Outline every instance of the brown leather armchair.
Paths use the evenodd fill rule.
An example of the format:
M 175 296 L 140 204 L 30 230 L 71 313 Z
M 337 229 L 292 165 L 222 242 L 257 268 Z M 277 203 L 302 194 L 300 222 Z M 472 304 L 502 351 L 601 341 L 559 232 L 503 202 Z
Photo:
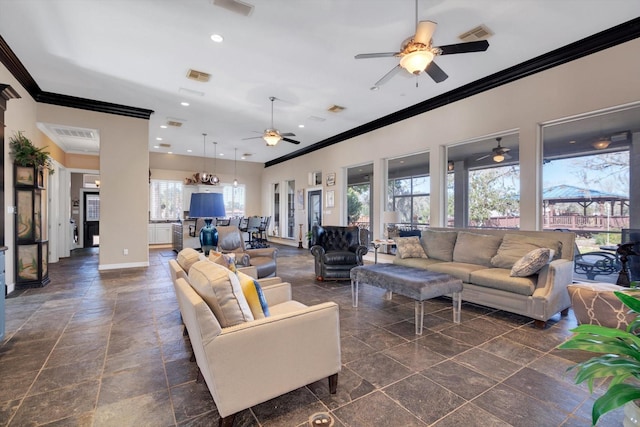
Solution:
M 312 227 L 311 242 L 311 252 L 314 256 L 315 260 L 315 271 L 316 279 L 320 281 L 327 279 L 350 279 L 350 270 L 356 266 L 363 265 L 363 256 L 368 252 L 368 248 L 360 243 L 360 232 L 358 227 L 354 226 L 321 226 L 315 225 Z
M 219 236 L 218 245 L 218 250 L 223 253 L 236 253 L 236 265 L 251 266 L 256 267 L 258 279 L 266 277 L 272 277 L 276 276 L 277 264 L 277 249 L 273 247 L 256 249 L 244 249 L 244 243 L 242 234 L 237 226 L 217 226 Z

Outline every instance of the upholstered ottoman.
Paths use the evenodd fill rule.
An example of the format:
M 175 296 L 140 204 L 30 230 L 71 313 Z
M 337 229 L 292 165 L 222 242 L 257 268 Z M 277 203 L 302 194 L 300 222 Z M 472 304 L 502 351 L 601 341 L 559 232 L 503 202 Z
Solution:
M 421 336 L 423 328 L 424 308 L 424 300 L 451 294 L 453 301 L 453 319 L 454 323 L 460 323 L 462 281 L 450 275 L 421 269 L 393 264 L 374 264 L 351 268 L 350 274 L 352 291 L 352 301 L 353 307 L 358 307 L 358 298 L 359 282 L 388 290 L 389 299 L 393 292 L 415 300 L 415 316 L 416 334 Z
M 634 319 L 636 315 L 628 313 L 629 309 L 615 296 L 614 291 L 622 291 L 626 293 L 635 293 L 640 295 L 640 290 L 632 289 L 609 283 L 596 282 L 598 283 L 574 283 L 567 286 L 570 297 L 573 310 L 579 324 L 592 324 L 621 329 L 626 329 L 629 323 Z

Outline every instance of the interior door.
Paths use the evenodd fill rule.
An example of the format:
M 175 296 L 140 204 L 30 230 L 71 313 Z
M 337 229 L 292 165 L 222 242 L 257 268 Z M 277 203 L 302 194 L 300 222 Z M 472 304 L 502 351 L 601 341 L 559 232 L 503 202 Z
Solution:
M 84 216 L 83 231 L 84 229 L 83 240 L 83 247 L 87 248 L 90 247 L 95 247 L 99 246 L 99 231 L 100 209 L 100 199 L 99 192 L 84 192 L 83 196 Z
M 308 192 L 308 230 L 310 231 L 312 226 L 317 224 L 318 225 L 322 225 L 322 190 L 312 190 Z

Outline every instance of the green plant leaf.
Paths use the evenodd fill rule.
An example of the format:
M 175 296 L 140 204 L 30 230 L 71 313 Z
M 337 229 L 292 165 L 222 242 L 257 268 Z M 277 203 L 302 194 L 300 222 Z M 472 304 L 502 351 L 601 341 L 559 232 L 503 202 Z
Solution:
M 595 425 L 599 419 L 603 414 L 619 407 L 630 401 L 640 399 L 640 389 L 638 385 L 626 384 L 617 384 L 609 387 L 606 393 L 595 401 L 592 410 L 592 423 Z

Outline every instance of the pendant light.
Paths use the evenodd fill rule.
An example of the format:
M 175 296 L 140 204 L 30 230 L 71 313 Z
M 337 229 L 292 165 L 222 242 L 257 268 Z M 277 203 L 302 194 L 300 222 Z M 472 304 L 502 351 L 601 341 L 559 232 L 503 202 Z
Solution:
M 214 185 L 218 185 L 220 181 L 216 174 L 217 156 L 217 142 L 213 141 L 214 147 L 214 171 L 212 175 L 211 175 L 209 179 L 210 183 Z
M 236 187 L 238 186 L 237 171 L 237 148 L 234 148 L 234 175 L 233 186 Z
M 206 133 L 203 133 L 203 169 L 200 175 L 200 180 L 202 183 L 206 183 L 209 179 L 209 175 L 206 171 Z

